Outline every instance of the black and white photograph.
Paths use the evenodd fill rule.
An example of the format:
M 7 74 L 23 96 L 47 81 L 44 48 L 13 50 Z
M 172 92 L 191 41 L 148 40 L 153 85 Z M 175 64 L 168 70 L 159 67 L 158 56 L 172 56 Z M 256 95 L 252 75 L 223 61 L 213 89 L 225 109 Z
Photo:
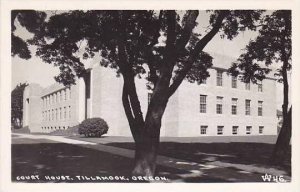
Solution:
M 247 184 L 284 185 L 294 185 L 296 181 L 293 161 L 296 141 L 292 139 L 295 127 L 292 111 L 295 84 L 292 80 L 294 75 L 292 53 L 294 16 L 292 7 L 233 8 L 202 8 L 198 5 L 194 8 L 136 8 L 69 8 L 65 4 L 63 8 L 39 7 L 35 6 L 13 7 L 5 12 L 10 16 L 0 21 L 10 30 L 1 34 L 1 39 L 9 39 L 9 55 L 5 55 L 9 63 L 6 67 L 10 72 L 6 93 L 8 110 L 1 109 L 1 114 L 6 113 L 6 135 L 7 145 L 10 153 L 6 154 L 9 172 L 4 175 L 11 185 L 50 184 L 124 184 L 136 185 L 143 182 L 145 187 L 160 184 L 198 184 L 201 190 L 201 184 Z

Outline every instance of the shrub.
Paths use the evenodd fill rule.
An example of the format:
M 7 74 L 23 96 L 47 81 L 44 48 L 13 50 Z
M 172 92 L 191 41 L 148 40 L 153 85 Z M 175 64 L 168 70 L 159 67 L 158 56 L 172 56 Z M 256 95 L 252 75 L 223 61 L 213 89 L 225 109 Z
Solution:
M 79 128 L 78 131 L 80 135 L 84 135 L 86 137 L 101 137 L 102 135 L 107 133 L 109 127 L 108 126 L 106 122 L 106 121 L 101 118 L 90 118 L 83 121 L 79 124 Z

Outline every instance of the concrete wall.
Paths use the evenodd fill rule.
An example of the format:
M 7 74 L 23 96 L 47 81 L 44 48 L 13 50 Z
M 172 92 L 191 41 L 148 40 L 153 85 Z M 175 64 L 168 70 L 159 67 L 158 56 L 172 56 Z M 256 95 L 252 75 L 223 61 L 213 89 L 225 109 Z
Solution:
M 37 84 L 30 84 L 25 88 L 23 98 L 23 127 L 28 126 L 31 132 L 39 132 L 40 128 L 40 124 L 42 119 L 41 114 L 41 102 L 40 95 L 41 97 L 42 88 Z
M 84 94 L 84 84 L 82 79 L 77 80 L 77 85 L 72 85 L 69 89 L 59 84 L 55 84 L 50 87 L 46 89 L 40 97 L 41 103 L 41 109 L 40 113 L 42 117 L 42 120 L 40 126 L 40 132 L 50 132 L 61 129 L 66 129 L 73 126 L 78 125 L 84 118 L 84 97 L 81 95 Z
M 224 126 L 224 130 L 223 135 L 232 135 L 232 126 L 239 126 L 238 135 L 246 135 L 246 126 L 252 126 L 252 135 L 258 135 L 259 126 L 264 126 L 264 135 L 277 135 L 276 104 L 276 82 L 269 79 L 263 80 L 263 92 L 258 91 L 257 85 L 253 84 L 250 85 L 250 90 L 246 90 L 243 82 L 238 81 L 237 88 L 231 88 L 231 77 L 224 72 L 223 75 L 223 86 L 216 86 L 216 69 L 209 69 L 211 76 L 207 79 L 207 83 L 202 85 L 192 84 L 185 81 L 182 84 L 170 99 L 162 120 L 161 136 L 178 136 L 183 137 L 200 136 L 200 125 L 208 126 L 207 134 L 202 136 L 217 135 L 217 126 Z M 62 129 L 77 125 L 85 118 L 85 113 L 87 113 L 87 117 L 100 117 L 107 121 L 109 128 L 108 135 L 127 136 L 131 136 L 127 119 L 123 108 L 122 99 L 123 80 L 122 76 L 117 78 L 114 70 L 99 66 L 95 66 L 91 71 L 91 78 L 90 87 L 91 93 L 89 101 L 85 102 L 85 84 L 83 79 L 78 79 L 77 84 L 71 87 L 71 98 L 64 99 L 58 102 L 54 101 L 49 104 L 45 105 L 43 99 L 52 97 L 52 100 L 67 89 L 63 85 L 56 84 L 42 90 L 38 85 L 31 85 L 26 88 L 24 94 L 24 126 L 28 125 L 31 130 L 35 132 L 50 132 L 56 129 Z M 148 94 L 150 91 L 146 89 L 146 80 L 136 78 L 137 93 L 141 103 L 141 108 L 145 118 L 148 105 Z M 200 95 L 207 95 L 207 113 L 200 113 Z M 223 96 L 223 114 L 216 114 L 216 96 Z M 231 98 L 237 98 L 238 102 L 237 115 L 231 115 Z M 251 115 L 245 115 L 245 99 L 251 100 Z M 55 112 L 61 108 L 63 118 L 52 118 L 52 109 Z M 258 116 L 258 101 L 263 101 L 263 116 Z M 50 112 L 51 118 L 45 118 L 45 111 Z M 64 106 L 67 110 L 65 119 L 64 115 Z M 26 104 L 27 99 L 29 99 L 29 104 Z M 69 115 L 69 107 L 71 108 Z
M 239 126 L 238 135 L 246 135 L 246 126 L 252 126 L 252 135 L 258 135 L 258 126 L 264 126 L 264 135 L 276 135 L 276 82 L 272 80 L 267 79 L 263 81 L 263 92 L 258 92 L 257 85 L 251 83 L 250 90 L 246 90 L 243 82 L 238 81 L 237 88 L 231 88 L 231 77 L 224 73 L 223 74 L 223 86 L 216 86 L 216 70 L 212 69 L 210 71 L 211 78 L 210 76 L 207 80 L 207 84 L 198 85 L 185 82 L 183 84 L 178 90 L 179 94 L 179 131 L 178 136 L 200 136 L 200 126 L 204 125 L 208 126 L 207 133 L 206 135 L 217 135 L 217 126 L 224 126 L 224 135 L 232 135 L 232 126 Z M 200 94 L 207 95 L 207 113 L 200 113 Z M 216 114 L 216 96 L 220 96 L 223 97 L 223 114 Z M 237 115 L 231 115 L 231 98 L 238 98 L 237 111 Z M 245 115 L 245 100 L 247 99 L 251 100 L 251 115 Z M 263 101 L 263 116 L 258 116 L 258 101 Z

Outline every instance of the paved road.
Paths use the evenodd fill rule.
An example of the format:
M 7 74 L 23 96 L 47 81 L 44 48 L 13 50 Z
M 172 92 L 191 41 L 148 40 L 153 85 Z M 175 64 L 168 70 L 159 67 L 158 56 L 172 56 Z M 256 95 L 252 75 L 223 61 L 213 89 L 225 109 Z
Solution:
M 248 165 L 232 163 L 225 162 L 219 161 L 216 157 L 220 156 L 220 154 L 206 153 L 202 154 L 207 156 L 206 163 L 198 163 L 159 155 L 157 159 L 157 164 L 162 166 L 185 171 L 185 173 L 179 175 L 180 179 L 174 180 L 179 182 L 186 178 L 199 178 L 203 176 L 207 176 L 223 180 L 225 179 L 229 182 L 262 182 L 262 176 L 267 173 L 273 175 L 282 175 L 286 180 L 290 180 L 290 177 L 283 171 L 271 168 L 258 167 L 254 165 Z M 17 144 L 19 139 L 26 139 L 32 142 L 37 141 L 36 143 L 43 141 L 48 142 L 65 143 L 75 145 L 82 147 L 96 150 L 132 159 L 134 156 L 134 152 L 133 150 L 116 147 L 94 142 L 83 141 L 67 138 L 60 136 L 38 135 L 20 134 L 14 133 L 12 139 L 13 137 L 13 144 Z

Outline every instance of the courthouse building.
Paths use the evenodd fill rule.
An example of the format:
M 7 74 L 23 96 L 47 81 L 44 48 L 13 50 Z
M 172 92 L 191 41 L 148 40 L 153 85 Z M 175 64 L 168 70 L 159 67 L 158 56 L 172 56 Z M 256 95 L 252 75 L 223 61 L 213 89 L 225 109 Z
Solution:
M 213 58 L 213 67 L 209 70 L 210 76 L 203 84 L 199 85 L 195 83 L 183 82 L 182 84 L 170 99 L 162 121 L 161 136 L 189 137 L 200 136 L 207 136 L 264 135 L 277 135 L 276 104 L 276 81 L 269 77 L 258 84 L 244 83 L 226 73 L 226 69 L 230 66 L 233 59 L 225 56 L 218 55 Z M 109 128 L 108 135 L 125 136 L 131 136 L 130 131 L 122 103 L 122 96 L 123 78 L 117 78 L 114 70 L 98 66 L 90 66 L 89 74 L 86 81 L 80 78 L 76 80 L 76 84 L 69 87 L 65 87 L 57 83 L 44 89 L 37 84 L 31 84 L 27 86 L 24 92 L 24 102 L 23 125 L 28 126 L 31 132 L 51 132 L 57 130 L 64 130 L 77 125 L 86 118 L 96 117 L 100 117 L 107 121 Z M 142 110 L 145 116 L 151 92 L 146 87 L 147 80 L 144 78 L 136 80 L 137 91 L 141 104 Z

